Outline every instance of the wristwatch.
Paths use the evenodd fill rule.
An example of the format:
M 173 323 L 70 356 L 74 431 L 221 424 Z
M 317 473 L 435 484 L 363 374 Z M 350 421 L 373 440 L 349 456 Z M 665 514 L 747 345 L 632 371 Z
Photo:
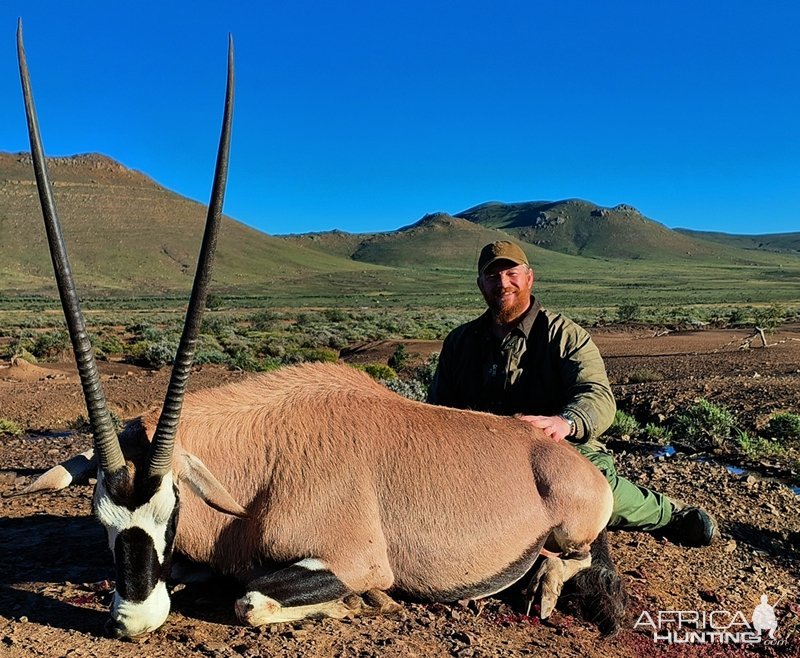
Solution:
M 566 412 L 559 415 L 567 423 L 569 427 L 569 431 L 567 437 L 575 437 L 577 433 L 577 425 L 575 419 L 568 413 Z

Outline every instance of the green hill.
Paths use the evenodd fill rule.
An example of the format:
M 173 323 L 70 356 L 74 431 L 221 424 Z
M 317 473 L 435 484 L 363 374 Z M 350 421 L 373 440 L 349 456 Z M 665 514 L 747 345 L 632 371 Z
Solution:
M 644 216 L 632 206 L 621 204 L 607 209 L 582 200 L 571 199 L 554 202 L 533 202 L 508 204 L 495 202 L 483 204 L 455 215 L 484 226 L 503 230 L 521 240 L 563 253 L 600 258 L 645 259 L 652 261 L 664 261 L 731 260 L 744 263 L 753 261 L 753 254 L 733 252 L 721 245 L 708 243 L 674 231 Z
M 190 289 L 207 207 L 168 190 L 151 179 L 99 154 L 48 159 L 48 166 L 76 280 L 83 294 L 110 292 L 155 294 Z M 52 271 L 29 154 L 0 154 L 0 289 L 5 293 L 52 293 L 54 288 Z M 323 254 L 267 235 L 224 216 L 219 239 L 214 277 L 217 289 L 265 290 L 273 280 L 305 273 L 345 271 L 370 267 L 338 256 Z

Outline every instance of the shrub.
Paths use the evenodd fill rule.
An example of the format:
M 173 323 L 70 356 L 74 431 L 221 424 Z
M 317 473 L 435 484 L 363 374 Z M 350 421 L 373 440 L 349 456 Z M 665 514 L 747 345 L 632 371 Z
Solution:
M 393 353 L 388 360 L 388 365 L 396 371 L 402 370 L 408 362 L 410 356 L 404 344 L 398 344 Z
M 427 386 L 417 379 L 403 380 L 399 378 L 385 380 L 380 380 L 387 388 L 409 399 L 419 401 L 425 401 L 427 397 Z
M 736 439 L 740 449 L 746 456 L 752 459 L 757 460 L 778 455 L 783 455 L 785 452 L 785 448 L 777 442 L 756 436 L 752 436 L 746 432 L 742 431 L 737 431 Z
M 127 327 L 126 330 L 134 336 L 136 342 L 143 341 L 158 341 L 163 336 L 164 332 L 163 330 L 159 329 L 148 322 L 139 322 Z
M 800 441 L 800 415 L 793 413 L 779 413 L 773 415 L 768 422 L 767 429 L 773 438 L 791 441 Z
M 662 444 L 668 444 L 672 438 L 672 432 L 669 428 L 653 423 L 647 423 L 643 429 L 643 433 L 648 440 Z
M 358 367 L 377 380 L 392 380 L 397 378 L 397 374 L 395 370 L 388 365 L 372 363 Z
M 304 361 L 315 362 L 323 362 L 334 363 L 338 362 L 339 356 L 338 351 L 324 348 L 317 348 L 313 349 L 304 349 L 299 352 Z
M 439 357 L 439 353 L 432 353 L 424 363 L 415 370 L 414 378 L 420 381 L 426 387 L 426 391 L 430 387 L 436 370 L 438 366 Z
M 346 321 L 349 318 L 346 312 L 340 309 L 333 308 L 324 310 L 322 314 L 326 321 L 337 323 Z
M 727 321 L 730 326 L 738 326 L 744 324 L 746 321 L 746 315 L 743 309 L 739 308 L 734 308 L 736 309 L 731 310 L 728 316 Z
M 674 434 L 698 447 L 721 447 L 730 440 L 736 423 L 735 417 L 725 408 L 714 404 L 704 399 L 699 399 L 696 403 L 683 412 L 674 417 L 671 428 Z
M 30 352 L 39 359 L 48 359 L 55 358 L 59 356 L 70 348 L 70 342 L 68 333 L 63 330 L 57 330 L 55 331 L 47 332 L 36 335 L 29 349 Z
M 29 363 L 34 364 L 38 363 L 38 361 L 34 355 L 33 355 L 24 348 L 20 347 L 17 350 L 14 355 L 15 356 L 24 360 Z
M 250 318 L 250 323 L 253 328 L 259 331 L 269 331 L 274 329 L 279 323 L 282 316 L 278 313 L 274 311 L 265 310 L 254 314 Z
M 238 351 L 228 356 L 227 361 L 229 368 L 236 370 L 248 371 L 253 372 L 258 372 L 270 369 L 272 367 L 269 363 L 259 360 L 253 355 L 246 351 Z
M 125 345 L 116 335 L 110 334 L 99 336 L 93 338 L 92 343 L 97 353 L 106 355 L 111 354 L 122 354 L 125 350 Z
M 206 315 L 202 321 L 201 328 L 201 332 L 215 336 L 223 335 L 234 330 L 236 324 L 234 318 L 228 315 L 220 314 L 214 315 Z
M 755 310 L 755 325 L 766 331 L 774 331 L 784 320 L 785 312 L 783 308 L 777 305 L 773 305 L 767 308 Z
M 622 304 L 617 307 L 616 318 L 618 322 L 634 322 L 639 320 L 641 315 L 641 308 L 639 304 L 631 302 Z
M 22 434 L 23 432 L 22 428 L 15 422 L 11 420 L 3 418 L 0 418 L 0 434 L 8 434 L 16 436 Z
M 178 342 L 177 338 L 165 337 L 156 342 L 153 342 L 145 340 L 134 343 L 130 348 L 129 353 L 126 358 L 141 366 L 152 368 L 160 368 L 173 362 L 177 350 Z
M 622 437 L 630 437 L 636 434 L 640 430 L 640 425 L 636 418 L 621 410 L 617 410 L 612 424 L 608 431 L 612 434 Z

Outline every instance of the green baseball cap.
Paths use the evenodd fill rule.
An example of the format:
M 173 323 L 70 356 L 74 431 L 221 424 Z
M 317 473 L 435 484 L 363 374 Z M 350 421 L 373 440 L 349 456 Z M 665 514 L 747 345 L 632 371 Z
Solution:
M 517 265 L 528 265 L 529 263 L 526 255 L 522 249 L 517 245 L 509 241 L 495 241 L 485 246 L 481 251 L 478 262 L 478 271 L 479 275 L 483 273 L 487 267 L 498 261 L 503 260 L 510 261 Z

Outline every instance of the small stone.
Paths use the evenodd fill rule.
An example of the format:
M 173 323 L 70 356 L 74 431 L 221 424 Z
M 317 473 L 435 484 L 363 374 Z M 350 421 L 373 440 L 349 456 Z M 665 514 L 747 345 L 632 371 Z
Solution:
M 736 550 L 737 546 L 737 542 L 734 540 L 730 540 L 724 545 L 723 549 L 726 554 L 730 554 L 734 552 Z

